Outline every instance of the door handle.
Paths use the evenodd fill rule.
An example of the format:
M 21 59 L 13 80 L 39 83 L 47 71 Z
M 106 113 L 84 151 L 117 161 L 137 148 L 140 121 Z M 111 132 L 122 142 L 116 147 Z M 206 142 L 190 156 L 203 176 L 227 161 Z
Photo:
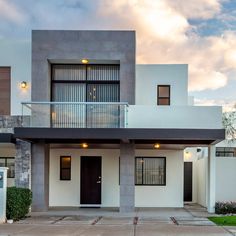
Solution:
M 100 182 L 102 181 L 97 181 L 98 184 L 102 183 Z

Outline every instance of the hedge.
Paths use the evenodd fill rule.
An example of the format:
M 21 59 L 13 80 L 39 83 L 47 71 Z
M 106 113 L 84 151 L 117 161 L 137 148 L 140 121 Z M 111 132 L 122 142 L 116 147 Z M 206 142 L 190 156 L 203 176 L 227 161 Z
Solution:
M 7 194 L 6 213 L 7 219 L 9 219 L 18 220 L 23 218 L 28 214 L 30 206 L 32 202 L 32 193 L 30 189 L 13 187 L 8 187 L 7 190 Z
M 215 207 L 215 213 L 218 214 L 236 214 L 236 202 L 216 202 Z

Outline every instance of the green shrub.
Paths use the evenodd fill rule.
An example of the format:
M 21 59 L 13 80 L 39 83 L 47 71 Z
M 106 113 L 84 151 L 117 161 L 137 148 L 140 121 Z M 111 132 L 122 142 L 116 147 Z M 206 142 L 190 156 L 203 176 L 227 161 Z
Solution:
M 7 196 L 6 211 L 7 219 L 9 219 L 18 220 L 23 218 L 28 214 L 30 205 L 31 205 L 32 199 L 32 194 L 31 190 L 25 188 L 9 187 L 7 189 Z
M 218 214 L 235 214 L 236 212 L 236 202 L 216 202 L 215 207 L 215 213 Z

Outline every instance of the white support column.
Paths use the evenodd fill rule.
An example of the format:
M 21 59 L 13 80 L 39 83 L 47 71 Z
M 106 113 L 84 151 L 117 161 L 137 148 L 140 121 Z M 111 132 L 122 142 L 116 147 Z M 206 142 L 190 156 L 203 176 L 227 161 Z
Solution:
M 215 184 L 216 178 L 216 166 L 215 149 L 215 145 L 210 145 L 208 148 L 208 188 L 207 199 L 208 197 L 207 204 L 207 209 L 209 213 L 214 213 L 215 211 L 215 188 L 216 182 Z
M 9 168 L 4 167 L 0 167 L 0 224 L 6 222 L 6 199 L 7 183 L 7 169 Z

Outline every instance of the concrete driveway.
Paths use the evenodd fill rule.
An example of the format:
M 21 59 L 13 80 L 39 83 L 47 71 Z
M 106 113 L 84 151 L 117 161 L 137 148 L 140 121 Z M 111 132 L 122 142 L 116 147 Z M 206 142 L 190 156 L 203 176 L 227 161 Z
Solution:
M 80 209 L 76 211 L 52 211 L 45 213 L 35 213 L 24 220 L 10 224 L 0 225 L 0 236 L 11 235 L 20 235 L 24 236 L 31 235 L 59 235 L 98 236 L 118 236 L 135 235 L 139 236 L 176 235 L 215 235 L 219 236 L 228 235 L 234 235 L 233 232 L 228 229 L 216 226 L 205 217 L 207 214 L 204 208 L 202 208 L 197 206 L 191 207 L 178 208 L 138 209 L 132 214 L 121 214 L 116 211 L 100 209 L 90 209 L 88 210 Z

